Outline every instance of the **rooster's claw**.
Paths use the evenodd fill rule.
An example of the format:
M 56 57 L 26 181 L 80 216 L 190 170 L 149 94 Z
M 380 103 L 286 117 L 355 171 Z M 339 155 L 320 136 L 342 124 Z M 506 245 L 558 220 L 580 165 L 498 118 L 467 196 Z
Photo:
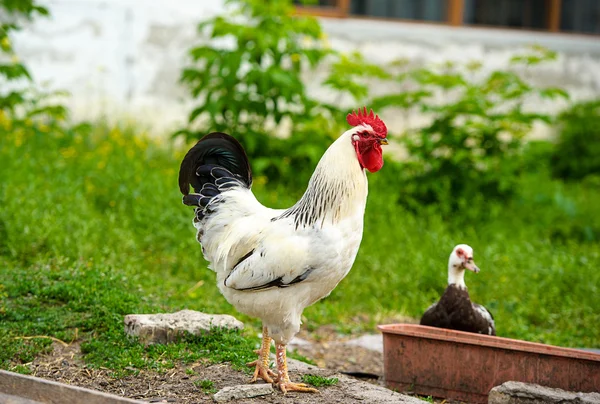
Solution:
M 277 385 L 284 394 L 291 391 L 304 392 L 316 393 L 320 393 L 320 391 L 314 388 L 310 387 L 306 384 L 302 383 L 294 383 L 290 381 L 285 382 L 277 382 Z
M 273 383 L 272 377 L 276 377 L 278 375 L 267 367 L 263 365 L 260 359 L 246 364 L 249 367 L 256 367 L 252 378 L 249 383 L 255 383 L 259 378 L 263 380 L 268 383 Z

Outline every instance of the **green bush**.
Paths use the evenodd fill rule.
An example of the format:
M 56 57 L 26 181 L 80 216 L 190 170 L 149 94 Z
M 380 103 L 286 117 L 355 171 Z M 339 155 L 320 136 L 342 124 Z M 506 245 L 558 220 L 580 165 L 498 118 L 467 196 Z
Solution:
M 589 175 L 600 175 L 600 99 L 576 104 L 559 116 L 560 128 L 560 135 L 551 159 L 552 172 L 554 177 L 569 180 L 581 179 Z
M 517 178 L 523 167 L 521 156 L 524 136 L 529 132 L 536 121 L 550 123 L 553 119 L 547 115 L 526 110 L 523 106 L 526 99 L 564 97 L 568 96 L 564 91 L 556 88 L 537 88 L 528 83 L 515 72 L 508 70 L 497 70 L 485 75 L 480 73 L 481 64 L 472 62 L 465 66 L 448 63 L 440 67 L 409 69 L 402 64 L 396 64 L 394 79 L 408 89 L 402 93 L 385 95 L 374 98 L 370 105 L 379 111 L 389 108 L 397 108 L 408 113 L 418 111 L 428 118 L 430 122 L 419 128 L 407 131 L 400 140 L 408 152 L 408 159 L 402 162 L 399 179 L 403 192 L 398 202 L 412 209 L 436 204 L 445 214 L 452 214 L 458 209 L 480 202 L 495 200 L 505 200 L 513 195 Z M 535 46 L 529 55 L 512 57 L 511 64 L 516 67 L 523 64 L 530 65 L 554 59 L 555 53 Z
M 7 17 L 0 22 L 0 84 L 10 84 L 0 86 L 0 138 L 6 140 L 11 139 L 18 148 L 31 135 L 42 136 L 49 133 L 63 133 L 67 128 L 65 122 L 68 112 L 57 100 L 64 96 L 65 92 L 45 92 L 36 87 L 34 81 L 25 65 L 21 63 L 13 48 L 10 36 L 12 32 L 22 29 L 22 22 L 31 21 L 37 16 L 49 16 L 49 11 L 32 0 L 0 0 L 0 14 Z M 2 232 L 2 225 L 0 221 L 0 235 Z
M 308 96 L 301 75 L 303 65 L 315 69 L 330 52 L 322 42 L 323 34 L 318 21 L 312 17 L 294 15 L 294 9 L 290 0 L 227 0 L 234 11 L 225 16 L 218 16 L 202 22 L 197 26 L 200 32 L 207 33 L 210 39 L 224 42 L 231 41 L 231 46 L 202 44 L 191 49 L 189 53 L 194 64 L 184 69 L 181 78 L 199 104 L 189 115 L 189 127 L 178 131 L 175 135 L 185 135 L 188 140 L 196 139 L 211 131 L 223 131 L 234 135 L 241 140 L 252 160 L 253 168 L 258 176 L 265 174 L 271 180 L 293 181 L 298 175 L 314 168 L 324 150 L 333 139 L 332 134 L 339 134 L 336 124 L 340 114 L 336 107 L 317 102 Z M 287 125 L 291 134 L 289 138 L 274 137 L 273 133 Z
M 2 20 L 0 20 L 0 55 L 4 54 L 5 57 L 0 58 L 0 81 L 5 80 L 9 81 L 13 80 L 24 79 L 31 80 L 31 77 L 27 69 L 19 60 L 13 49 L 10 37 L 11 32 L 22 29 L 21 23 L 24 21 L 31 21 L 37 15 L 48 16 L 48 10 L 44 7 L 38 5 L 32 0 L 0 0 L 0 15 L 2 15 Z M 0 109 L 13 108 L 19 104 L 21 97 L 18 91 L 9 91 L 7 92 L 0 92 Z

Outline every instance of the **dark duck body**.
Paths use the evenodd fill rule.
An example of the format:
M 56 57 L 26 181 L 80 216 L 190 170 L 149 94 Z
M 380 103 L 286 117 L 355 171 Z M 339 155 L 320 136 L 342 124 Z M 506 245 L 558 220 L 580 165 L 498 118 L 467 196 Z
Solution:
M 440 300 L 429 307 L 421 318 L 420 324 L 422 325 L 490 335 L 496 335 L 495 325 L 492 314 L 483 306 L 472 302 L 464 281 L 464 273 L 465 269 L 478 273 L 479 269 L 473 262 L 473 249 L 466 245 L 457 245 L 450 256 L 448 267 L 448 285 Z

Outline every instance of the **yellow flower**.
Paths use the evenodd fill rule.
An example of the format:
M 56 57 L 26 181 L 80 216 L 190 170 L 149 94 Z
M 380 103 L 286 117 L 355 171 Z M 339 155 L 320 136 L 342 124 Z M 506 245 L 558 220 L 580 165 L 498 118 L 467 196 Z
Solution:
M 115 207 L 116 206 L 116 202 L 113 200 L 112 199 L 109 203 L 110 208 L 111 207 Z
M 110 143 L 106 142 L 102 143 L 98 150 L 101 155 L 105 156 L 112 152 L 113 147 L 112 146 Z
M 257 176 L 254 180 L 254 182 L 258 185 L 265 185 L 268 181 L 267 177 L 265 176 Z
M 145 150 L 148 146 L 148 144 L 146 140 L 146 134 L 143 133 L 139 135 L 133 137 L 134 143 L 140 150 Z
M 99 162 L 98 160 L 97 167 L 99 169 L 104 169 L 106 166 L 106 162 L 102 160 L 100 160 Z
M 19 63 L 20 60 L 18 56 L 16 55 L 12 55 L 11 57 L 11 61 L 14 65 L 15 64 Z
M 11 45 L 10 39 L 8 37 L 4 37 L 0 42 L 0 46 L 4 49 L 6 50 L 10 49 Z
M 292 62 L 298 62 L 300 59 L 301 58 L 299 54 L 298 53 L 294 53 L 290 55 Z
M 114 127 L 109 133 L 109 137 L 113 139 L 120 139 L 122 136 L 122 134 L 118 127 Z
M 61 155 L 66 159 L 70 158 L 76 155 L 77 152 L 76 152 L 75 148 L 71 146 L 72 147 L 68 147 L 61 150 Z
M 12 132 L 15 138 L 15 144 L 18 146 L 20 146 L 23 142 L 25 138 L 25 133 L 22 129 L 18 128 Z
M 12 128 L 12 121 L 10 118 L 6 117 L 2 111 L 0 111 L 0 124 L 6 131 L 10 131 Z
M 313 45 L 313 41 L 312 38 L 308 37 L 309 36 L 304 36 L 302 39 L 302 44 L 307 47 L 309 47 Z
M 40 132 L 44 133 L 48 133 L 50 129 L 47 125 L 43 124 L 39 124 L 38 129 Z

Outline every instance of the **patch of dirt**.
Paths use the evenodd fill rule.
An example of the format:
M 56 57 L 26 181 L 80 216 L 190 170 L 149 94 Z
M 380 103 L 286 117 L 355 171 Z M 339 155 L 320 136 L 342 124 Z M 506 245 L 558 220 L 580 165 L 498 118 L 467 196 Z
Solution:
M 179 366 L 163 373 L 152 371 L 140 371 L 138 375 L 133 375 L 118 379 L 111 378 L 109 369 L 90 369 L 83 363 L 78 344 L 73 344 L 66 347 L 59 344 L 54 344 L 54 350 L 49 354 L 39 357 L 29 365 L 33 376 L 114 394 L 134 399 L 155 403 L 173 403 L 184 404 L 213 402 L 212 394 L 207 394 L 194 384 L 195 381 L 208 379 L 214 382 L 214 387 L 219 390 L 225 387 L 248 383 L 250 377 L 242 372 L 236 371 L 226 364 L 218 364 L 212 365 L 200 362 Z M 236 400 L 236 403 L 305 403 L 310 404 L 325 403 L 357 403 L 362 402 L 346 394 L 340 386 L 320 387 L 321 394 L 311 394 L 290 392 L 285 395 L 278 391 L 271 395 L 250 399 Z M 331 370 L 318 371 L 320 376 L 329 377 L 336 373 Z M 289 372 L 293 381 L 299 382 L 299 375 Z M 194 375 L 186 374 L 189 369 L 194 370 Z
M 209 379 L 214 382 L 217 389 L 230 385 L 241 384 L 246 381 L 247 376 L 240 372 L 235 371 L 226 365 L 208 365 L 200 362 L 174 368 L 163 373 L 152 371 L 142 370 L 136 375 L 127 376 L 121 379 L 116 379 L 110 376 L 110 369 L 90 369 L 83 363 L 78 343 L 65 347 L 55 343 L 53 353 L 39 357 L 29 366 L 33 376 L 114 394 L 130 398 L 152 402 L 195 403 L 212 401 L 211 395 L 205 393 L 193 383 L 198 380 Z M 195 372 L 193 376 L 186 373 L 189 368 Z

